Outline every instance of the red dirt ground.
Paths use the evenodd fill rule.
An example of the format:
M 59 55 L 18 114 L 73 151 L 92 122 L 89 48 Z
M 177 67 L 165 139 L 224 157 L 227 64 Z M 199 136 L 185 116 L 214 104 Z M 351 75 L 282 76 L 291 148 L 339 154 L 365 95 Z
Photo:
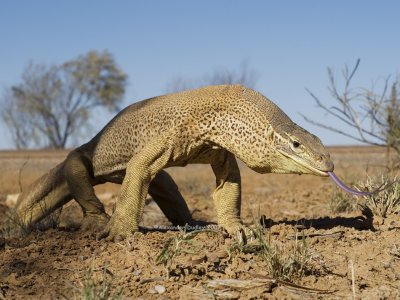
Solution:
M 169 279 L 164 265 L 155 263 L 166 239 L 180 235 L 178 231 L 170 231 L 159 229 L 169 224 L 154 202 L 149 197 L 142 223 L 142 233 L 136 234 L 132 239 L 119 243 L 97 241 L 90 233 L 83 233 L 76 229 L 82 217 L 79 207 L 73 201 L 62 210 L 58 228 L 33 232 L 21 238 L 9 237 L 6 231 L 0 241 L 0 299 L 62 299 L 81 298 L 84 290 L 89 291 L 91 287 L 106 288 L 115 296 L 119 291 L 124 299 L 306 299 L 350 299 L 355 295 L 357 299 L 395 299 L 400 297 L 400 261 L 398 244 L 400 239 L 400 221 L 397 214 L 385 219 L 363 215 L 359 210 L 349 213 L 332 213 L 329 208 L 334 186 L 330 179 L 312 176 L 257 174 L 241 164 L 243 189 L 242 218 L 246 224 L 256 222 L 264 214 L 267 225 L 264 232 L 272 243 L 288 247 L 294 244 L 293 236 L 297 233 L 307 236 L 306 243 L 309 256 L 308 267 L 303 277 L 294 279 L 296 286 L 271 280 L 266 261 L 257 253 L 234 253 L 230 257 L 227 252 L 232 246 L 233 240 L 220 233 L 201 233 L 193 239 L 193 245 L 183 244 L 180 249 L 191 249 L 194 253 L 179 253 L 171 263 Z M 0 152 L 0 223 L 6 223 L 12 202 L 6 202 L 7 195 L 18 193 L 36 178 L 63 159 L 67 152 L 37 151 L 14 152 Z M 211 196 L 214 181 L 210 166 L 196 165 L 170 170 L 196 219 L 212 223 L 217 221 Z M 366 179 L 366 175 L 379 175 L 385 172 L 385 151 L 377 148 L 365 147 L 342 148 L 330 148 L 338 175 L 349 184 Z M 95 189 L 107 210 L 111 214 L 118 194 L 119 185 L 106 184 Z M 214 287 L 218 283 L 224 283 L 223 287 Z M 235 279 L 232 281 L 217 281 L 221 279 Z M 231 284 L 242 284 L 234 289 Z

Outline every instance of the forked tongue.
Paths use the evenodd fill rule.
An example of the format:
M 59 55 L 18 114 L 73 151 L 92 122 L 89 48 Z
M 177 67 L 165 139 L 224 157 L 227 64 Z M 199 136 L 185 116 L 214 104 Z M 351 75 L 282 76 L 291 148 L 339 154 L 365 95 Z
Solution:
M 389 187 L 387 186 L 382 186 L 385 184 L 383 184 L 375 190 L 373 191 L 359 191 L 351 188 L 347 186 L 332 172 L 328 172 L 329 175 L 332 179 L 340 188 L 349 193 L 359 196 L 366 196 L 374 194 L 382 191 L 387 188 Z M 391 185 L 390 183 L 389 186 Z

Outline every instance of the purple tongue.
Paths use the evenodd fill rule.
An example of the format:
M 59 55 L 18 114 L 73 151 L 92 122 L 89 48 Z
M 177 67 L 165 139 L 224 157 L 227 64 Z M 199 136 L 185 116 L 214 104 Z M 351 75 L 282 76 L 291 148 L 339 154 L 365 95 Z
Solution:
M 328 172 L 329 175 L 337 185 L 345 191 L 352 194 L 360 196 L 366 196 L 374 194 L 379 192 L 385 189 L 385 187 L 382 188 L 382 186 L 373 191 L 369 192 L 366 192 L 360 191 L 350 188 L 343 183 L 333 172 Z

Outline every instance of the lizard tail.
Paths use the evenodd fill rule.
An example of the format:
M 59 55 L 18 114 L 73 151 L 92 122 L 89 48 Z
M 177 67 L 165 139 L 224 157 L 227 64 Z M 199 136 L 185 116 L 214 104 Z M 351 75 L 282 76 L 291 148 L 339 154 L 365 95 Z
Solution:
M 37 180 L 23 192 L 19 195 L 17 202 L 16 211 L 17 217 L 21 223 L 21 226 L 28 227 L 38 222 L 72 199 L 64 173 L 64 168 L 65 162 L 62 162 Z

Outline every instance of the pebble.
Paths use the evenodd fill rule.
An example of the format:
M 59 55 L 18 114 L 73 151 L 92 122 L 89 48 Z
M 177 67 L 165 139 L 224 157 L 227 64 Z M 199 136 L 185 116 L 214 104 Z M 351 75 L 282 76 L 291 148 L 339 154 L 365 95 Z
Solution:
M 140 269 L 134 269 L 133 271 L 133 275 L 136 276 L 138 276 L 142 273 Z
M 166 288 L 162 285 L 156 285 L 154 288 L 155 291 L 159 294 L 163 294 L 166 290 Z
M 213 253 L 208 256 L 208 261 L 214 264 L 216 264 L 220 263 L 220 259 L 217 254 Z

